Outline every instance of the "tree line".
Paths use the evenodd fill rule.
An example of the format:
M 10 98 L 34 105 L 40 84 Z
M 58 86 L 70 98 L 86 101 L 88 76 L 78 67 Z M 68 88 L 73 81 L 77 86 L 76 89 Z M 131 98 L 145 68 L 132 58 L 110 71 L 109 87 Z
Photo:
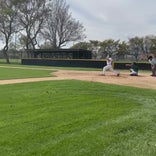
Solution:
M 147 60 L 147 57 L 151 54 L 156 52 L 156 36 L 152 35 L 147 35 L 149 36 L 141 37 L 133 37 L 128 39 L 128 41 L 124 41 L 109 39 L 103 41 L 91 40 L 88 42 L 80 42 L 72 46 L 72 48 L 81 49 L 87 49 L 92 51 L 93 57 L 94 58 L 104 58 L 108 56 L 112 56 L 118 60 L 125 60 L 126 58 L 128 59 L 130 58 L 136 61 L 141 60 Z
M 2 53 L 5 58 L 7 63 L 9 63 L 9 57 L 8 53 L 9 49 L 13 48 L 18 49 L 25 49 L 29 58 L 29 49 L 32 49 L 46 47 L 54 49 L 59 48 L 66 45 L 67 43 L 81 40 L 86 37 L 84 33 L 85 30 L 83 25 L 78 20 L 74 19 L 69 11 L 69 6 L 65 0 L 0 0 L 0 38 L 3 44 Z

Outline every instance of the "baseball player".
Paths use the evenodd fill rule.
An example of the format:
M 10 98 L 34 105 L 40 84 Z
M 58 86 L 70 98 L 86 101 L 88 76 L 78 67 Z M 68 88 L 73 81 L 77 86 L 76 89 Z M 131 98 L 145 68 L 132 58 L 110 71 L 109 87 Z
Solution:
M 139 70 L 138 66 L 136 62 L 131 63 L 133 64 L 126 64 L 127 67 L 130 67 L 130 76 L 138 76 L 138 70 Z
M 151 69 L 152 73 L 151 76 L 156 76 L 156 53 L 153 58 L 153 56 L 149 56 L 148 59 L 148 60 L 151 65 Z
M 110 70 L 111 71 L 117 76 L 121 75 L 120 74 L 120 73 L 113 69 L 113 61 L 111 57 L 107 57 L 109 58 L 106 58 L 106 61 L 107 65 L 103 67 L 103 73 L 104 77 L 105 75 L 106 70 Z

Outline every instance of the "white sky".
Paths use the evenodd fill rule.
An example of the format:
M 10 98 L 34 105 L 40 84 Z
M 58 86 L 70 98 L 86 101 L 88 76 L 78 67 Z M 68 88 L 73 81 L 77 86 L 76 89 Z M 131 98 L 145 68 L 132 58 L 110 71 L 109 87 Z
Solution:
M 129 38 L 137 36 L 142 37 L 148 35 L 156 35 L 156 0 L 66 0 L 66 3 L 69 4 L 70 8 L 70 12 L 72 13 L 72 17 L 78 20 L 82 23 L 86 30 L 85 33 L 87 37 L 86 40 L 97 40 L 102 41 L 106 39 L 111 39 L 118 40 L 118 39 L 127 41 L 126 40 Z
M 127 40 L 132 37 L 138 36 L 142 37 L 148 35 L 156 35 L 156 0 L 66 0 L 66 3 L 69 4 L 70 8 L 70 12 L 72 13 L 72 17 L 81 22 L 86 30 L 85 32 L 86 36 L 87 36 L 86 41 L 93 40 L 97 40 L 102 41 L 106 39 L 123 40 Z

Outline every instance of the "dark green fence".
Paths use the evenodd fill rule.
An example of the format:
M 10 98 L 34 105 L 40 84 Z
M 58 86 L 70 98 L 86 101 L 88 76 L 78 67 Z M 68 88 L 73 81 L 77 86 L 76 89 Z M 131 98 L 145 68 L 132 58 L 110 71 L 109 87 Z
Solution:
M 61 59 L 22 59 L 21 62 L 24 65 L 32 65 L 49 66 L 66 67 L 83 67 L 87 68 L 85 67 L 92 68 L 102 68 L 106 65 L 106 61 L 102 60 L 85 59 L 63 59 L 65 60 Z M 138 63 L 139 69 L 142 70 L 150 70 L 151 68 L 150 64 L 148 63 Z M 115 69 L 127 69 L 129 68 L 124 65 L 128 63 L 119 63 L 117 62 L 115 63 L 114 64 Z

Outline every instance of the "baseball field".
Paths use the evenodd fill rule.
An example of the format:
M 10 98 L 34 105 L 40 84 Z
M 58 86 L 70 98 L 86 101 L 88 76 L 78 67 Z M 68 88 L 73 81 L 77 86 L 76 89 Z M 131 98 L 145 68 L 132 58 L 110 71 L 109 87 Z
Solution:
M 11 66 L 0 65 L 0 123 L 0 155 L 5 156 L 154 156 L 156 153 L 156 138 L 155 134 L 156 128 L 156 98 L 155 94 L 156 88 L 156 78 L 149 76 L 150 72 L 141 71 L 138 77 L 130 77 L 128 71 L 120 71 L 120 76 L 118 77 L 109 72 L 103 77 L 100 70 L 86 69 L 69 69 L 63 68 L 15 66 Z

